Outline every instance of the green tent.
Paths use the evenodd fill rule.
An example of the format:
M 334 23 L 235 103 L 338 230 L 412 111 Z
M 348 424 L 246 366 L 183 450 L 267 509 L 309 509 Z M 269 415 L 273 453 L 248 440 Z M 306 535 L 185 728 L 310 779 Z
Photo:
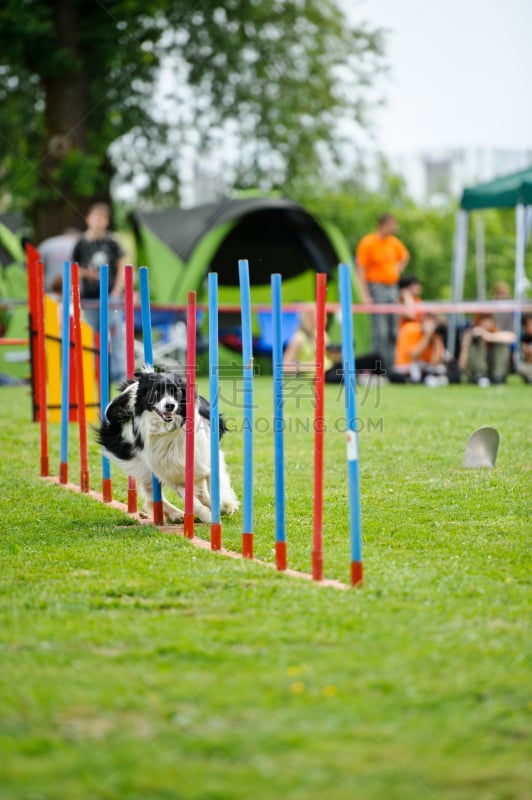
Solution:
M 27 279 L 25 265 L 25 255 L 18 232 L 22 223 L 21 215 L 14 213 L 0 215 L 0 336 L 12 339 L 28 337 L 28 314 L 25 302 L 27 295 Z M 29 370 L 27 362 L 27 347 L 14 346 L 0 347 L 0 374 L 8 374 L 18 377 L 26 377 Z
M 214 271 L 218 273 L 220 304 L 239 305 L 238 260 L 247 258 L 250 268 L 251 298 L 253 303 L 270 303 L 270 274 L 279 272 L 283 278 L 283 302 L 310 301 L 314 299 L 316 272 L 325 272 L 328 276 L 328 300 L 335 303 L 338 299 L 337 267 L 340 262 L 353 263 L 352 254 L 342 233 L 332 225 L 316 219 L 300 205 L 286 198 L 260 197 L 224 198 L 218 202 L 187 209 L 168 209 L 150 212 L 135 211 L 131 217 L 137 248 L 137 263 L 150 268 L 150 291 L 152 300 L 157 303 L 185 303 L 188 291 L 197 290 L 200 302 L 205 300 L 207 272 Z M 368 349 L 368 318 L 357 315 L 355 319 L 355 333 L 360 350 Z M 358 282 L 353 268 L 353 285 L 355 303 L 360 297 Z
M 530 284 L 525 272 L 525 255 L 532 225 L 532 167 L 477 185 L 464 190 L 456 220 L 451 283 L 453 302 L 461 302 L 463 298 L 465 274 L 467 263 L 467 250 L 469 219 L 470 212 L 493 208 L 515 208 L 516 230 L 516 254 L 514 288 L 514 298 L 518 303 L 524 300 Z M 485 279 L 483 275 L 483 257 L 477 257 L 477 283 L 479 300 L 485 300 Z M 457 315 L 451 315 L 449 329 L 449 347 L 453 353 L 456 345 Z M 480 224 L 477 229 L 477 254 L 483 250 L 483 236 L 478 234 L 482 229 Z M 520 333 L 520 314 L 515 313 L 516 335 Z
M 461 209 L 468 211 L 492 208 L 513 208 L 519 204 L 532 205 L 532 167 L 478 185 L 464 190 L 461 201 Z

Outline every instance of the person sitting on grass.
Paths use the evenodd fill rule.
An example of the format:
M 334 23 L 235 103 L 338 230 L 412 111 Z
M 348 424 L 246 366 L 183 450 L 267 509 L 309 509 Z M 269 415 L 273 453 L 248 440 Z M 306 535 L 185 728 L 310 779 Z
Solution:
M 528 384 L 532 384 L 532 314 L 525 314 L 522 320 L 522 333 L 520 343 L 520 360 L 516 367 L 516 371 L 523 379 Z
M 433 314 L 426 314 L 422 320 L 412 320 L 403 322 L 400 328 L 396 344 L 394 367 L 389 376 L 391 382 L 400 383 L 417 383 L 424 382 L 430 386 L 446 385 L 449 381 L 446 374 L 445 355 L 444 343 L 438 321 Z
M 459 358 L 460 369 L 468 376 L 470 382 L 476 383 L 482 387 L 492 384 L 504 384 L 510 370 L 511 360 L 511 345 L 515 343 L 516 337 L 512 331 L 498 330 L 493 314 L 487 313 L 481 313 L 474 316 L 472 326 L 465 331 L 462 342 Z
M 399 303 L 405 306 L 405 310 L 400 316 L 399 322 L 400 326 L 410 321 L 422 321 L 424 314 L 419 308 L 422 298 L 423 287 L 419 279 L 413 275 L 403 275 L 399 281 Z

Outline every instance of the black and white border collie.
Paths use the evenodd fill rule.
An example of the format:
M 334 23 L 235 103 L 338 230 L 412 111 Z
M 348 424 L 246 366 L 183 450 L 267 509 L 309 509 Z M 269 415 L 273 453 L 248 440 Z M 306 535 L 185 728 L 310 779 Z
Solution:
M 106 456 L 136 480 L 145 498 L 147 512 L 153 511 L 152 472 L 165 485 L 169 486 L 184 499 L 185 485 L 185 455 L 186 387 L 184 381 L 175 373 L 143 370 L 122 387 L 120 394 L 111 401 L 106 410 L 104 420 L 95 435 Z M 194 516 L 204 523 L 211 522 L 210 475 L 210 406 L 205 398 L 196 394 L 195 417 Z M 220 449 L 220 502 L 222 514 L 232 514 L 238 509 L 239 503 L 230 482 L 223 453 Z M 166 523 L 183 521 L 183 511 L 174 506 L 163 497 L 163 512 Z M 220 437 L 228 429 L 220 414 Z

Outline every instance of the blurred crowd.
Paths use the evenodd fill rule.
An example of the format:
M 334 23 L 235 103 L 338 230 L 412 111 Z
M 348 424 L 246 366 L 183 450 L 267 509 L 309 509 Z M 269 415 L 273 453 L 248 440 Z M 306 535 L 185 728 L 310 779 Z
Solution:
M 510 373 L 518 373 L 527 384 L 532 384 L 532 314 L 523 314 L 521 335 L 517 338 L 514 313 L 503 310 L 474 314 L 470 320 L 459 328 L 459 341 L 455 353 L 448 350 L 448 323 L 446 317 L 423 311 L 421 307 L 423 287 L 418 277 L 405 273 L 411 255 L 398 237 L 398 222 L 389 212 L 379 218 L 376 230 L 361 239 L 356 250 L 356 263 L 364 302 L 371 306 L 394 304 L 402 308 L 399 314 L 376 308 L 371 315 L 371 347 L 369 353 L 357 354 L 357 372 L 373 374 L 381 379 L 396 383 L 422 384 L 432 387 L 468 382 L 484 387 L 505 383 Z M 288 344 L 284 356 L 285 373 L 308 372 L 314 369 L 316 346 L 316 321 L 313 312 L 301 314 L 300 326 Z M 329 383 L 343 380 L 340 353 L 329 346 L 326 357 L 325 378 Z M 493 288 L 493 301 L 511 301 L 510 286 L 499 281 Z

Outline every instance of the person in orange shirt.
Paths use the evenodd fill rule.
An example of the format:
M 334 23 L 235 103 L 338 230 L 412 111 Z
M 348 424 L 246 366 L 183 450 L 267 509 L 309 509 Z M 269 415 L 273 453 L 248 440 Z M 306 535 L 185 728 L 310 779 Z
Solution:
M 356 251 L 356 262 L 364 301 L 368 303 L 398 303 L 399 298 L 398 281 L 410 259 L 410 255 L 407 249 L 397 237 L 398 225 L 397 219 L 391 214 L 387 213 L 379 217 L 377 230 L 363 237 L 358 244 Z M 371 349 L 381 354 L 385 368 L 390 369 L 394 363 L 394 351 L 397 333 L 397 320 L 394 314 L 371 314 Z
M 437 319 L 432 314 L 428 314 L 421 320 L 413 320 L 404 322 L 400 327 L 395 352 L 395 364 L 390 376 L 391 382 L 409 382 L 418 383 L 422 381 L 432 386 L 448 384 L 448 379 L 446 375 L 444 343 L 439 331 Z
M 405 306 L 405 310 L 400 316 L 399 324 L 401 325 L 409 321 L 422 321 L 424 314 L 419 308 L 419 305 L 422 301 L 422 285 L 420 281 L 416 276 L 410 275 L 403 275 L 400 279 L 398 284 L 399 290 L 399 303 Z

